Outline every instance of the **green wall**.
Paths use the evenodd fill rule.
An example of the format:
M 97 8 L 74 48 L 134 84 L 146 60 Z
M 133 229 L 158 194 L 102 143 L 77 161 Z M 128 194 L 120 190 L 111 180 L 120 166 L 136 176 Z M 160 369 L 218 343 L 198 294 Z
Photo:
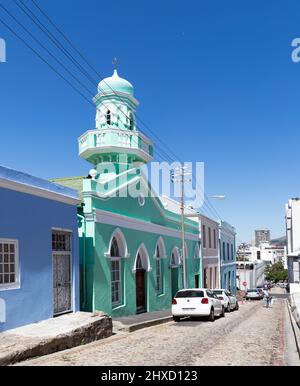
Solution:
M 166 236 L 162 236 L 166 251 L 166 258 L 162 258 L 163 293 L 158 295 L 156 289 L 156 261 L 154 257 L 156 244 L 160 235 L 124 228 L 119 228 L 123 233 L 127 243 L 128 252 L 130 257 L 121 259 L 122 271 L 122 304 L 113 309 L 111 303 L 111 275 L 110 270 L 111 260 L 104 255 L 108 251 L 111 238 L 116 226 L 103 224 L 92 221 L 86 221 L 86 233 L 82 235 L 81 242 L 85 244 L 85 258 L 82 267 L 85 265 L 85 289 L 82 289 L 82 299 L 86 301 L 81 307 L 87 311 L 104 311 L 116 317 L 119 316 L 136 314 L 136 297 L 135 274 L 133 271 L 136 255 L 141 244 L 143 242 L 147 250 L 152 270 L 146 274 L 147 311 L 161 310 L 170 308 L 172 296 L 172 282 L 171 278 L 173 269 L 170 266 L 170 258 L 174 247 L 181 249 L 181 239 Z M 187 287 L 195 287 L 195 275 L 200 274 L 199 286 L 202 287 L 201 263 L 201 259 L 194 259 L 194 254 L 196 245 L 196 241 L 187 240 L 188 258 L 186 259 L 187 265 Z M 178 282 L 181 289 L 182 287 L 182 266 L 177 269 L 178 275 Z

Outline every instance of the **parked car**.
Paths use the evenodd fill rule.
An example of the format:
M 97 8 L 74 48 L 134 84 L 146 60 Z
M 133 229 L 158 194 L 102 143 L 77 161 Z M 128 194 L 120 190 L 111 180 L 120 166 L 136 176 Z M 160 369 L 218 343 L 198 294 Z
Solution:
M 264 296 L 264 289 L 260 287 L 255 288 L 257 289 L 261 296 L 262 299 Z
M 246 299 L 249 300 L 261 300 L 263 296 L 258 289 L 249 289 L 247 290 Z
M 214 289 L 213 292 L 221 301 L 224 306 L 226 311 L 229 312 L 236 310 L 239 308 L 238 302 L 236 297 L 227 290 L 225 289 Z
M 172 314 L 174 322 L 179 322 L 181 317 L 208 317 L 209 320 L 213 322 L 216 315 L 223 317 L 225 316 L 225 308 L 221 301 L 217 297 L 211 290 L 205 289 L 200 289 L 184 289 L 177 292 L 172 302 Z

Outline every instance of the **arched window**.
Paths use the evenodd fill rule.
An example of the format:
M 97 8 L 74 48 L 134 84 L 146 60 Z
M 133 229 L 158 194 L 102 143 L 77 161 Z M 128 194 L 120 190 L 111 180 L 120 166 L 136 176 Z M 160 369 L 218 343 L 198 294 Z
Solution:
M 115 237 L 113 237 L 113 239 L 111 243 L 111 247 L 110 252 L 111 257 L 120 257 L 119 249 L 117 241 Z
M 126 240 L 122 231 L 118 228 L 116 228 L 112 234 L 110 240 L 110 241 L 107 252 L 105 254 L 106 257 L 111 258 L 117 257 L 124 258 L 129 257 Z
M 137 271 L 139 269 L 143 269 L 143 265 L 142 260 L 140 254 L 138 254 L 136 263 L 136 267 Z
M 118 243 L 116 237 L 113 237 L 112 241 L 111 242 L 110 255 L 112 259 L 111 262 L 111 283 L 112 301 L 112 305 L 115 306 L 119 305 L 121 302 L 122 297 L 121 284 L 121 262 L 119 248 Z
M 107 125 L 111 125 L 111 111 L 109 110 L 107 110 L 106 117 L 106 121 Z
M 179 251 L 177 247 L 175 247 L 172 252 L 171 256 L 171 260 L 170 263 L 171 267 L 175 267 L 179 266 L 180 262 Z
M 134 130 L 134 120 L 133 115 L 130 111 L 129 116 L 129 128 L 130 130 Z
M 138 249 L 135 260 L 133 268 L 133 272 L 135 272 L 138 270 L 143 270 L 147 272 L 151 271 L 151 269 L 149 257 L 147 250 L 144 244 L 142 243 Z
M 119 259 L 117 260 L 111 260 L 111 283 L 112 301 L 112 305 L 115 306 L 120 305 L 122 300 L 121 281 L 121 260 Z
M 157 244 L 155 253 L 156 261 L 156 290 L 158 295 L 162 294 L 163 290 L 163 285 L 162 278 L 163 280 L 162 273 L 162 259 L 161 261 L 162 256 L 160 250 L 159 244 Z

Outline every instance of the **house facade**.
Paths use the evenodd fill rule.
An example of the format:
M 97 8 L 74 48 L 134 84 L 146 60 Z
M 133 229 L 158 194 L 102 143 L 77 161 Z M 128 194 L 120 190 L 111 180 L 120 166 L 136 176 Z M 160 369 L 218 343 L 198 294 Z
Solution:
M 205 288 L 219 288 L 220 284 L 220 271 L 219 248 L 219 223 L 201 214 L 200 216 L 201 228 L 201 235 L 202 257 L 203 279 L 203 284 Z
M 287 245 L 287 257 L 288 275 L 288 279 L 289 283 L 300 283 L 300 198 L 291 198 L 286 205 L 286 223 Z
M 0 332 L 47 319 L 59 314 L 79 310 L 79 261 L 77 219 L 77 205 L 80 201 L 75 191 L 11 169 L 0 167 L 0 206 L 1 210 L 0 233 Z
M 219 226 L 219 252 L 220 270 L 221 288 L 227 289 L 235 294 L 236 290 L 236 232 L 234 227 L 224 221 L 220 221 Z
M 137 128 L 135 114 L 138 103 L 134 96 L 133 87 L 127 80 L 120 78 L 116 70 L 113 75 L 99 83 L 98 93 L 94 99 L 96 107 L 96 129 L 85 132 L 79 139 L 79 155 L 94 166 L 87 178 L 63 179 L 56 182 L 70 186 L 77 185 L 82 197 L 82 205 L 78 215 L 80 220 L 81 290 L 81 306 L 83 310 L 90 311 L 102 310 L 115 317 L 170 308 L 172 298 L 178 290 L 183 287 L 183 273 L 181 230 L 181 218 L 177 213 L 166 208 L 161 200 L 155 193 L 142 171 L 142 166 L 152 160 L 154 148 L 152 142 Z M 188 218 L 185 222 L 186 264 L 186 274 L 187 286 L 194 287 L 196 282 L 200 288 L 202 283 L 199 230 L 198 224 Z

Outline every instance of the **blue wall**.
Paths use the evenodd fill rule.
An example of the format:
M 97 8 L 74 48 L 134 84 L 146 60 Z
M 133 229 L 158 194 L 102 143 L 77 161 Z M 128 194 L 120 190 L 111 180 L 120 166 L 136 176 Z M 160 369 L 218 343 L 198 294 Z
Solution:
M 221 288 L 230 289 L 234 294 L 236 291 L 236 253 L 235 236 L 230 234 L 226 232 L 223 232 L 221 227 L 221 233 L 219 243 L 220 241 L 220 259 L 221 267 L 220 271 L 221 281 Z M 228 251 L 227 244 L 229 244 L 229 255 Z M 225 242 L 225 249 L 224 251 L 223 244 Z
M 0 238 L 17 239 L 19 243 L 20 283 L 20 289 L 0 290 L 0 297 L 6 302 L 6 323 L 0 323 L 0 332 L 9 329 L 53 317 L 52 260 L 52 227 L 72 230 L 73 249 L 72 253 L 73 289 L 73 311 L 79 310 L 79 271 L 77 213 L 76 205 L 70 205 L 6 189 L 0 188 Z

